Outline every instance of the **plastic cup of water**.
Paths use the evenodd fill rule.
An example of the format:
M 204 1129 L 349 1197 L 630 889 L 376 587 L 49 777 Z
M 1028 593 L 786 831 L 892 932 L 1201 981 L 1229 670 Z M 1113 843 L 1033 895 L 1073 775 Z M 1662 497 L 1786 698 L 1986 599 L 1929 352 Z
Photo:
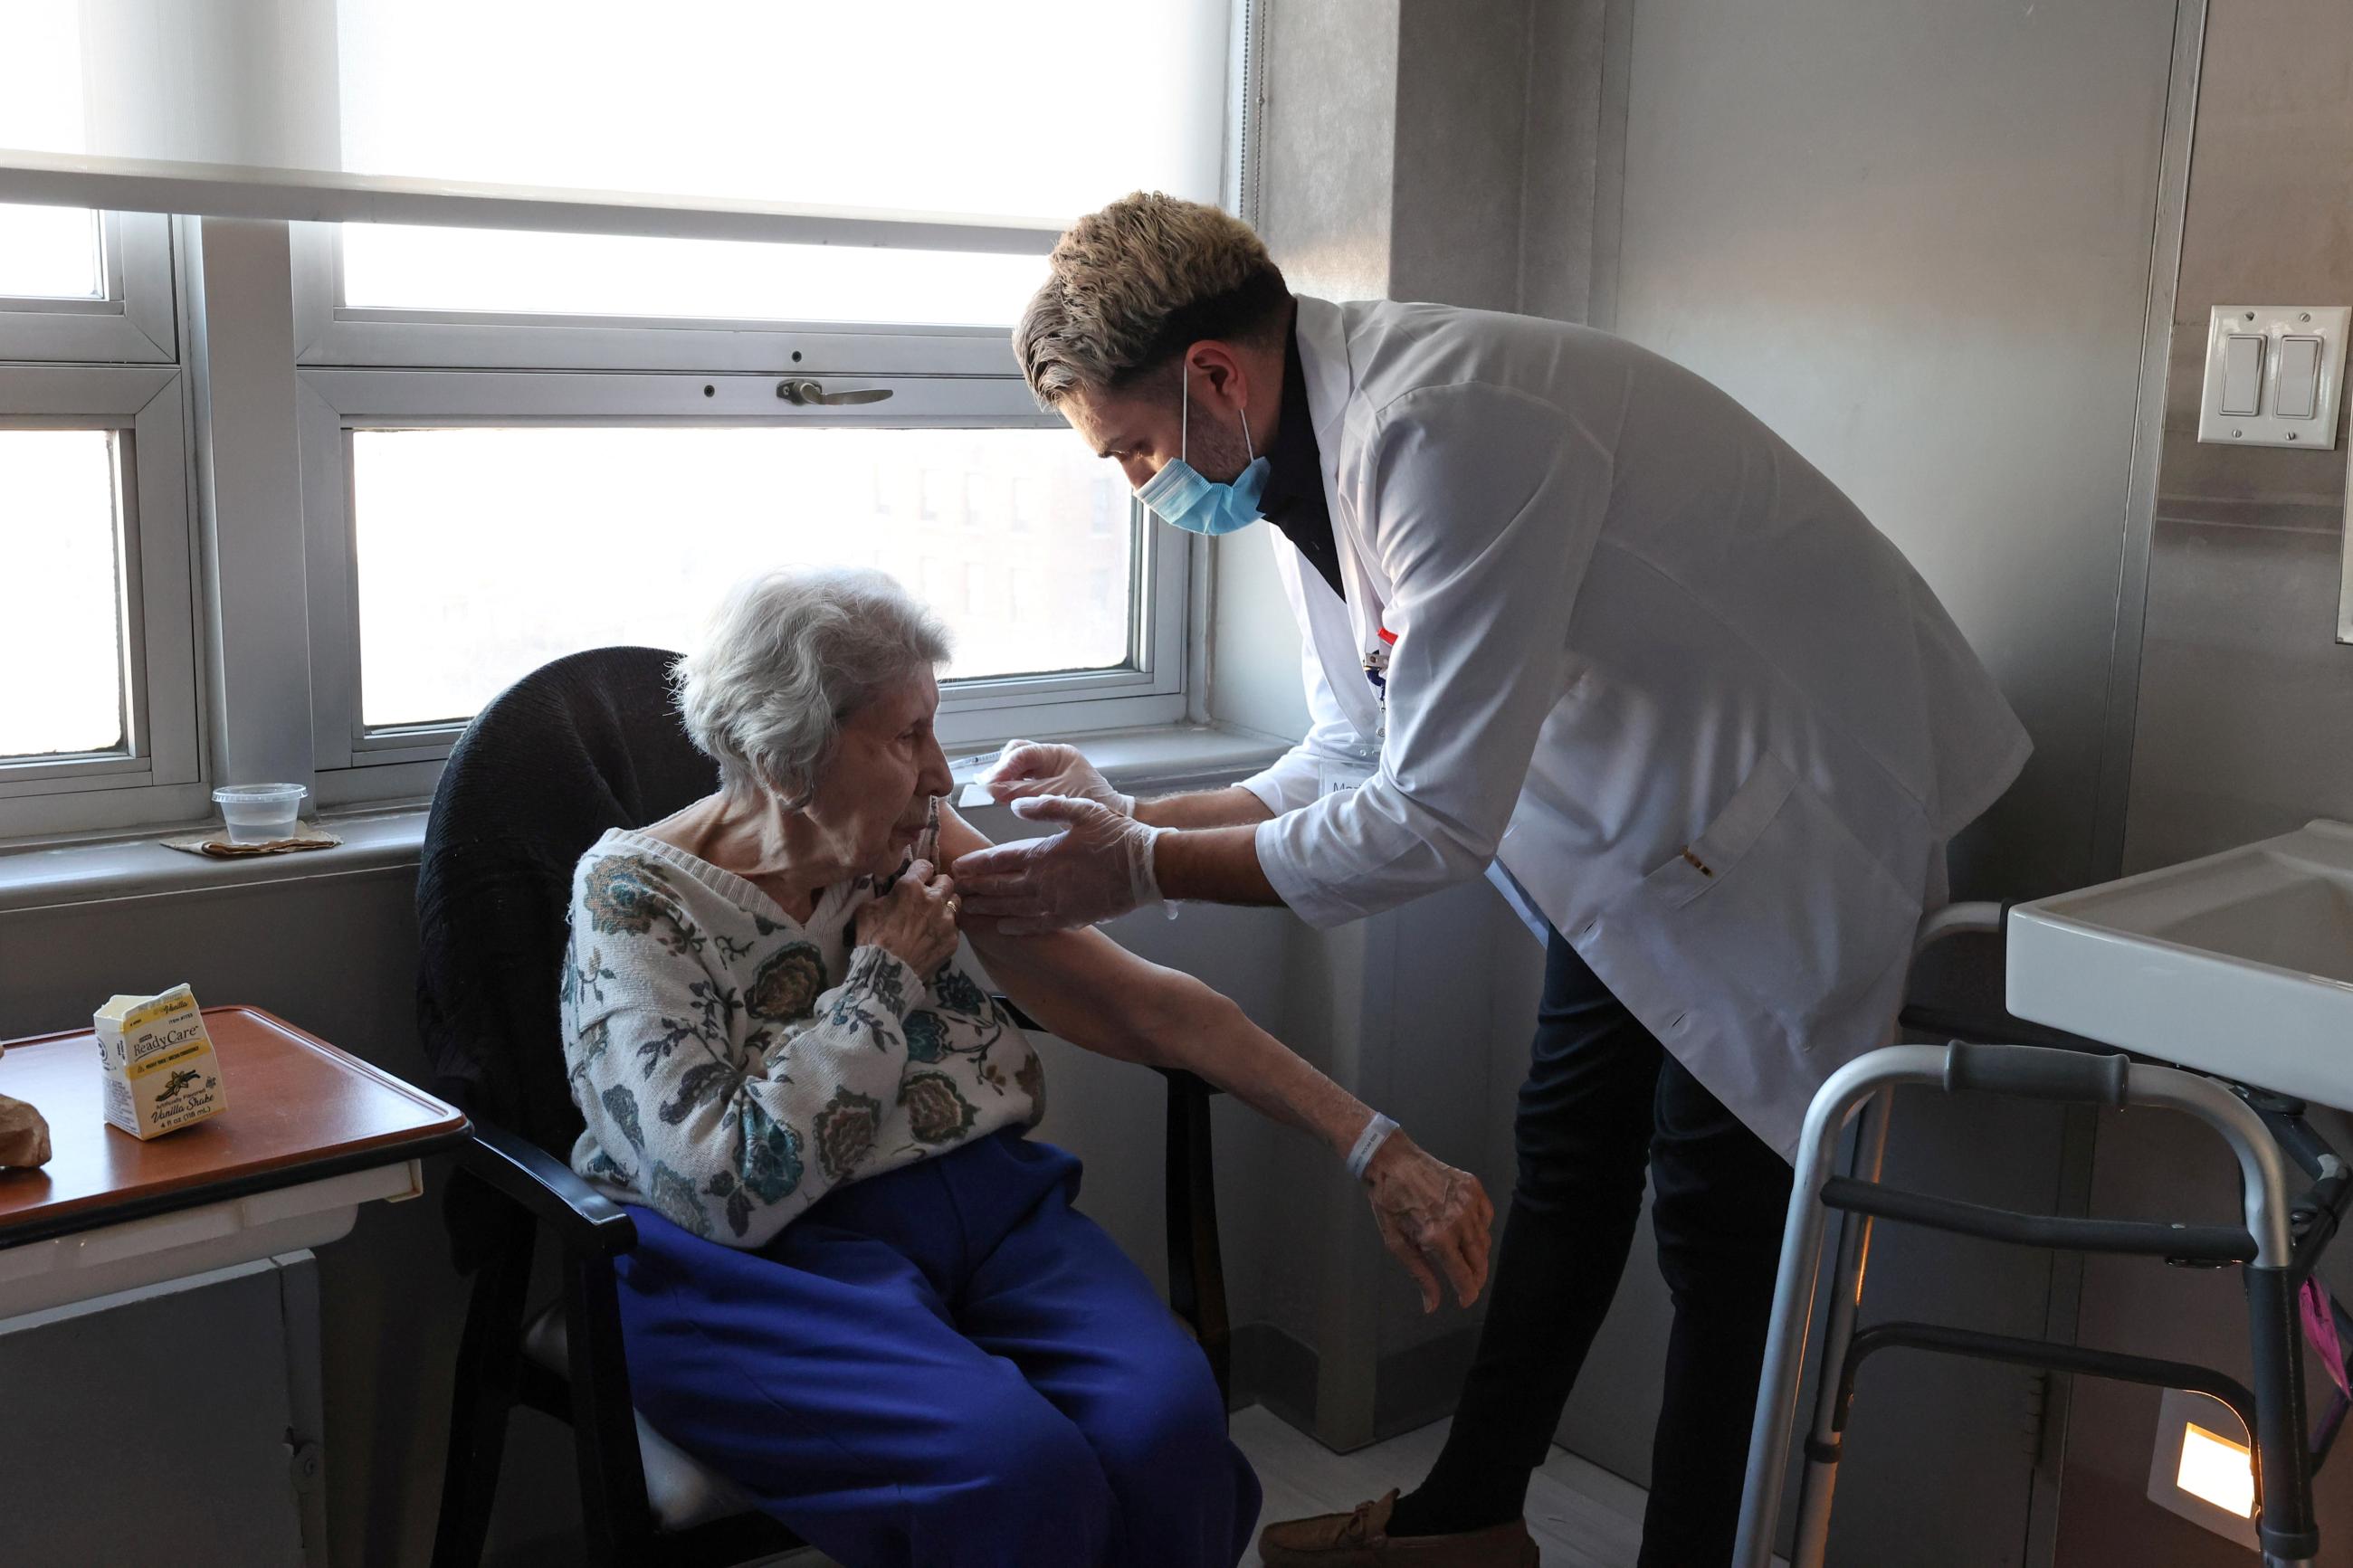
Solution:
M 308 791 L 298 784 L 272 783 L 218 787 L 211 795 L 220 808 L 233 844 L 264 843 L 292 837 L 296 831 L 300 805 Z

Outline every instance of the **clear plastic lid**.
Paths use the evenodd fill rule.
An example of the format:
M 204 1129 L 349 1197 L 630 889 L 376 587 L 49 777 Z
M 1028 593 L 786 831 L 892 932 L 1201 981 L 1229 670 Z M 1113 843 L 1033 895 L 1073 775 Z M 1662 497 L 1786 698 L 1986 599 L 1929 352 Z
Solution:
M 306 786 L 290 783 L 267 783 L 216 787 L 212 793 L 213 801 L 223 805 L 282 805 L 299 802 L 308 792 Z

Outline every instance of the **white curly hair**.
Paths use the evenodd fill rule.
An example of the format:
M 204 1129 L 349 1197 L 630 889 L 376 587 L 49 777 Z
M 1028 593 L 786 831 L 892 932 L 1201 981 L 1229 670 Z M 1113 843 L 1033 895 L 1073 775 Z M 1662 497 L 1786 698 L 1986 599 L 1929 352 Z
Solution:
M 947 662 L 952 646 L 945 627 L 885 572 L 864 568 L 781 569 L 747 580 L 728 594 L 697 649 L 677 660 L 671 675 L 685 728 L 694 744 L 719 763 L 723 791 L 744 804 L 774 791 L 791 811 L 805 806 L 833 752 L 843 721 L 892 686 Z

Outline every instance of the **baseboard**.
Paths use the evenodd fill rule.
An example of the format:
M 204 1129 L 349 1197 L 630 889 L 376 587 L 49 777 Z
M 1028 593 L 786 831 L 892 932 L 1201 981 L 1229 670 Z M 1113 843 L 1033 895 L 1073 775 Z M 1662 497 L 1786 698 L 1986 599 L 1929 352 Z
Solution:
M 1268 1323 L 1250 1323 L 1231 1331 L 1232 1405 L 1238 1409 L 1259 1404 L 1301 1430 L 1313 1431 L 1319 1361 L 1314 1351 Z
M 1377 1369 L 1373 1443 L 1410 1431 L 1452 1414 L 1476 1345 L 1477 1328 L 1469 1326 L 1382 1358 Z M 1232 1331 L 1233 1401 L 1237 1408 L 1258 1403 L 1302 1432 L 1316 1433 L 1318 1352 L 1270 1324 L 1254 1323 Z
M 1451 1415 L 1459 1401 L 1463 1382 L 1474 1356 L 1479 1331 L 1477 1326 L 1467 1326 L 1382 1358 L 1377 1368 L 1374 1409 L 1374 1441 L 1378 1441 L 1413 1430 Z

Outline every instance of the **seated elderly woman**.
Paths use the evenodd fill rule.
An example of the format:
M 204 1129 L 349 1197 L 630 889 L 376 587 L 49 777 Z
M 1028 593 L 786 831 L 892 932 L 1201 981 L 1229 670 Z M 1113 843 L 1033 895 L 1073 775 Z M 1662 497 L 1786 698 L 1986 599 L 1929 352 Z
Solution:
M 731 1477 L 818 1547 L 844 1563 L 1229 1568 L 1248 1544 L 1261 1493 L 1232 1444 L 1208 1363 L 1137 1268 L 1073 1205 L 1080 1162 L 1028 1134 L 1046 1104 L 1041 1061 L 959 954 L 959 900 L 937 865 L 986 842 L 939 803 L 952 783 L 934 727 L 944 631 L 881 573 L 830 571 L 770 574 L 736 591 L 679 675 L 688 731 L 720 765 L 722 791 L 646 829 L 610 831 L 578 864 L 562 1004 L 572 1094 L 587 1120 L 573 1164 L 633 1212 L 640 1242 L 621 1265 L 622 1321 L 638 1407 L 664 1435 Z M 1114 1058 L 1187 1068 L 1346 1155 L 1371 1121 L 1370 1111 L 1197 981 L 1136 959 L 1094 931 L 1017 938 L 974 921 L 962 931 L 1008 995 L 1060 1037 Z M 1435 1304 L 1440 1272 L 1467 1304 L 1483 1281 L 1491 1210 L 1477 1183 L 1391 1133 L 1364 1174 L 1378 1226 Z

